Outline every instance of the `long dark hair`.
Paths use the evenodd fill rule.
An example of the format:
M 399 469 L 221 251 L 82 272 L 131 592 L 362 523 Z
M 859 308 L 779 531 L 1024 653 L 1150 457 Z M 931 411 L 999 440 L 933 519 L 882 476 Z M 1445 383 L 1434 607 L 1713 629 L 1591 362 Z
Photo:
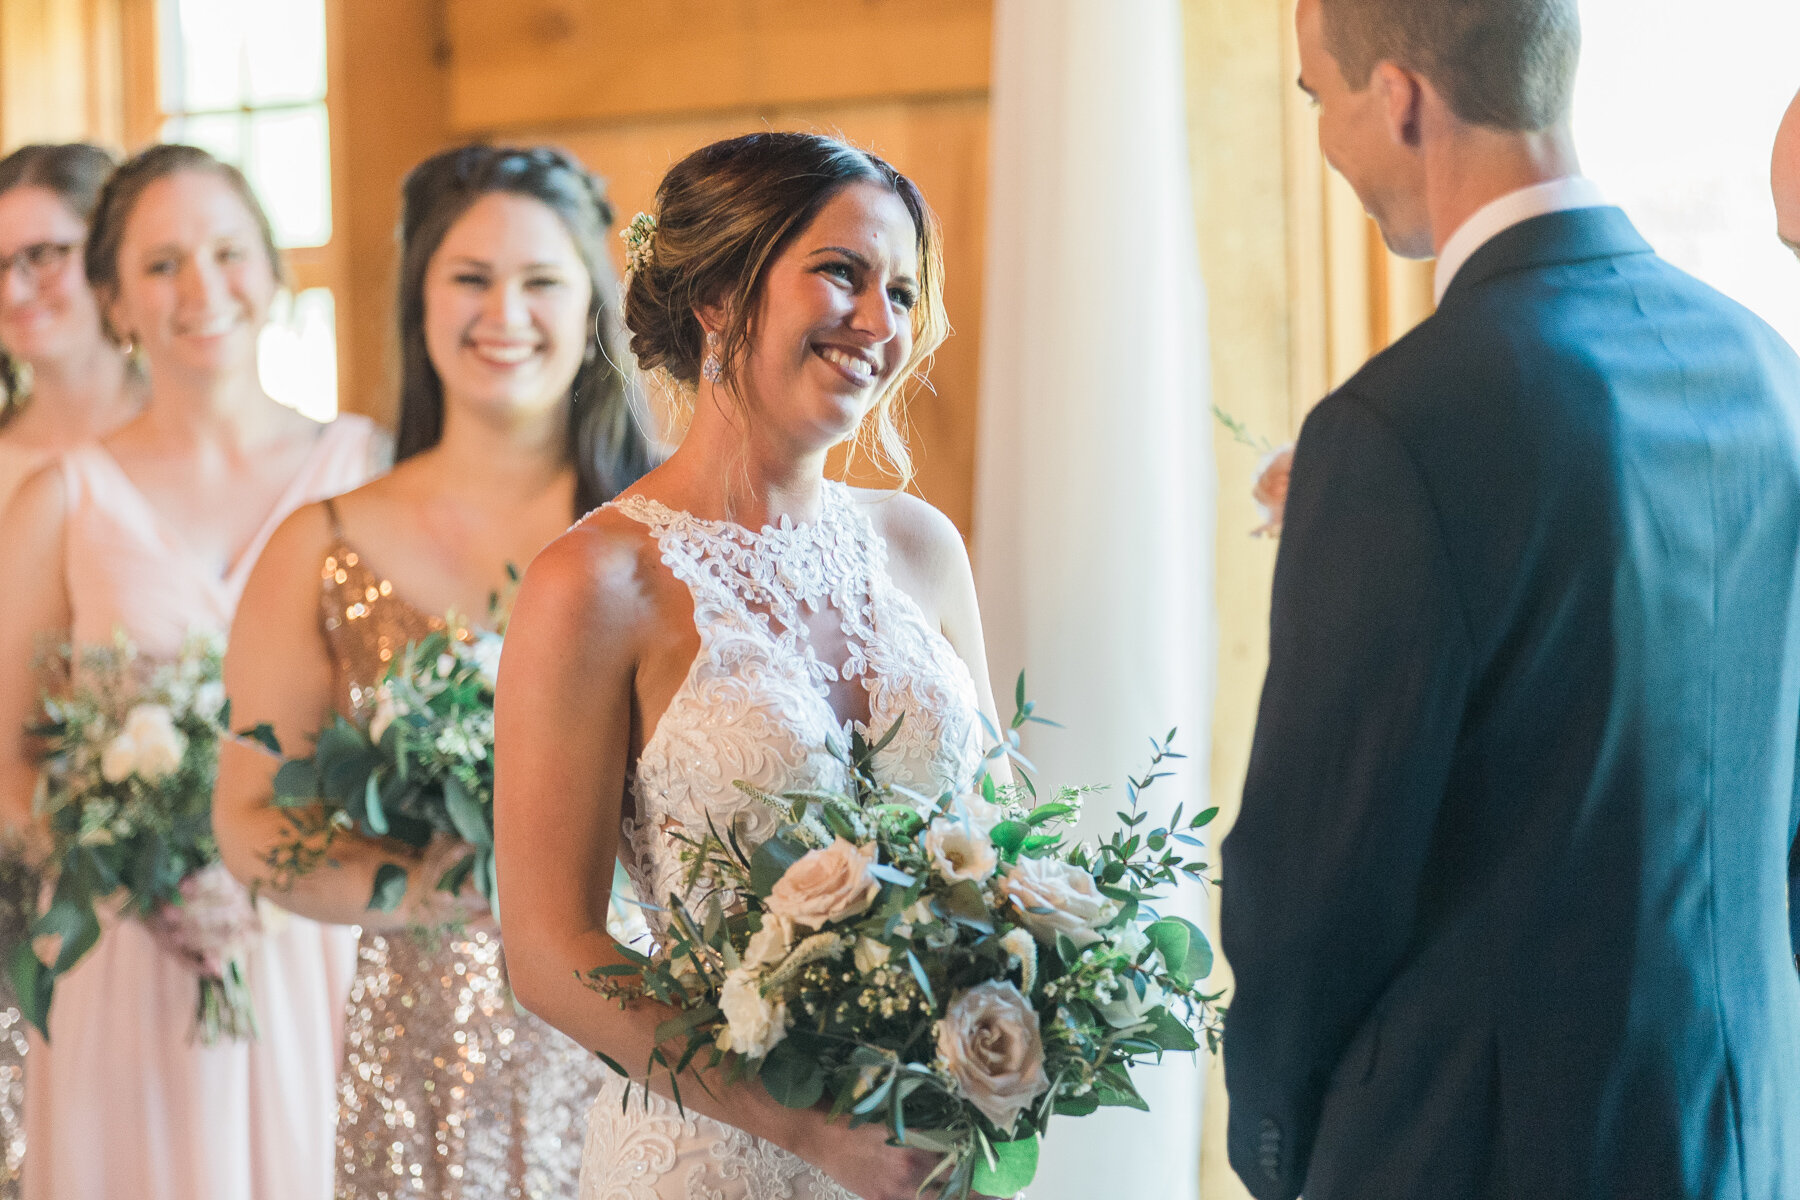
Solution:
M 468 145 L 437 154 L 416 166 L 405 179 L 399 236 L 401 256 L 397 302 L 402 384 L 395 458 L 402 461 L 439 443 L 445 414 L 442 382 L 429 357 L 425 334 L 425 277 L 428 265 L 451 226 L 482 196 L 492 193 L 516 194 L 538 201 L 555 213 L 568 231 L 593 283 L 587 322 L 593 341 L 571 385 L 567 433 L 568 451 L 576 471 L 575 515 L 580 515 L 612 499 L 654 465 L 654 452 L 633 413 L 632 392 L 623 365 L 617 282 L 604 245 L 614 216 L 600 181 L 566 153 L 549 147 L 515 148 Z
M 102 189 L 117 163 L 110 153 L 99 147 L 84 143 L 34 144 L 21 147 L 0 160 L 0 195 L 21 187 L 36 186 L 52 192 L 82 221 L 90 224 Z M 9 354 L 0 351 L 0 426 L 4 425 L 16 409 L 21 396 L 18 367 Z

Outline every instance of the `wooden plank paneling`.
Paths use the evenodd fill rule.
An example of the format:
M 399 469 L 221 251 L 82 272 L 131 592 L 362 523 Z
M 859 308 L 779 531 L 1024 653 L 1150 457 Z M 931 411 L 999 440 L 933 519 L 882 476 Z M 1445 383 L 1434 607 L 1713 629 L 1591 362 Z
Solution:
M 837 135 L 883 156 L 918 182 L 943 224 L 947 307 L 955 333 L 938 353 L 930 375 L 932 387 L 917 390 L 908 409 L 917 491 L 948 514 L 966 534 L 972 517 L 982 271 L 984 261 L 987 179 L 987 103 L 983 96 L 895 102 L 881 104 L 773 109 L 760 114 L 739 113 L 578 129 L 519 130 L 509 133 L 507 141 L 556 143 L 569 150 L 606 178 L 621 224 L 651 204 L 655 187 L 673 161 L 711 141 L 760 128 L 805 129 Z M 878 485 L 880 477 L 865 469 L 853 473 L 860 482 Z
M 450 127 L 458 133 L 640 117 L 986 91 L 989 72 L 992 0 L 507 0 L 448 0 L 448 30 L 452 53 Z
M 337 298 L 341 409 L 392 420 L 398 398 L 392 306 L 400 181 L 416 162 L 445 146 L 448 136 L 443 117 L 446 76 L 440 0 L 347 0 L 340 14 L 344 36 L 332 63 L 341 73 L 331 80 L 334 155 L 335 244 L 340 245 L 346 265 L 346 284 Z

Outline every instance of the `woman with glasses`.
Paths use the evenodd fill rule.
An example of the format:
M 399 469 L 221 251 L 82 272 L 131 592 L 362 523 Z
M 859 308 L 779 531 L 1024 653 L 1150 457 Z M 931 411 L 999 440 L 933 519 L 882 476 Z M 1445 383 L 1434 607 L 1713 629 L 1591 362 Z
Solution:
M 137 410 L 142 401 L 142 381 L 129 369 L 127 353 L 105 336 L 97 303 L 84 275 L 81 250 L 99 193 L 115 164 L 109 154 L 96 146 L 76 144 L 24 146 L 0 160 L 0 511 L 30 471 L 65 448 L 110 432 Z
M 23 480 L 51 457 L 74 444 L 100 436 L 124 422 L 142 403 L 142 380 L 129 368 L 127 355 L 105 336 L 96 301 L 84 275 L 81 249 L 101 189 L 115 164 L 110 155 L 96 146 L 75 144 L 24 146 L 0 160 L 0 512 Z M 14 1200 L 24 1153 L 23 1062 L 28 1043 L 9 982 L 0 977 L 0 1200 Z M 0 911 L 9 922 L 18 920 L 25 893 L 36 885 L 17 845 L 0 846 Z M 9 941 L 20 931 L 0 928 L 0 938 Z

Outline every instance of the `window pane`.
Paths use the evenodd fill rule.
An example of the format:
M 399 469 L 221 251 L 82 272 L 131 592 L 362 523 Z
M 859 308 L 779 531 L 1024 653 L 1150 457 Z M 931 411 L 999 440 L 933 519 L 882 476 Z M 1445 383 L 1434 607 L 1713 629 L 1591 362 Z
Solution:
M 1688 0 L 1581 0 L 1584 59 L 1576 97 L 1576 133 L 1585 169 L 1631 216 L 1650 243 L 1672 262 L 1753 309 L 1800 348 L 1800 263 L 1777 242 L 1768 175 L 1774 132 L 1794 89 L 1793 48 L 1800 43 L 1800 7 L 1791 0 L 1711 0 L 1701 7 Z
M 337 415 L 338 401 L 334 298 L 327 288 L 313 288 L 280 300 L 259 340 L 259 375 L 263 388 L 272 398 L 317 420 L 329 420 Z
M 324 0 L 258 0 L 243 6 L 246 34 L 248 82 L 248 103 L 252 106 L 322 100 L 326 94 L 327 74 Z
M 162 137 L 166 140 L 193 145 L 208 151 L 221 160 L 236 165 L 242 164 L 246 150 L 247 119 L 243 115 L 229 113 L 173 118 L 166 123 Z
M 171 112 L 233 108 L 243 105 L 245 92 L 242 6 L 238 0 L 174 0 L 171 20 L 171 0 L 164 0 L 164 111 Z
M 248 154 L 245 171 L 269 213 L 278 243 L 285 247 L 323 246 L 331 238 L 330 177 L 328 126 L 324 104 L 314 104 L 301 109 L 254 113 L 250 116 Z

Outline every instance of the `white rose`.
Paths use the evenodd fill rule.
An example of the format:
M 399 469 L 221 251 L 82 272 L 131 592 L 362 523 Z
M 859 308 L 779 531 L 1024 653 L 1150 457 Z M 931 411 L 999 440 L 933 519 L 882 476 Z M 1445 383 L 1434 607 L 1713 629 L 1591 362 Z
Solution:
M 800 925 L 815 929 L 866 911 L 879 892 L 880 884 L 869 871 L 879 848 L 874 844 L 860 847 L 840 837 L 828 846 L 810 851 L 788 867 L 767 898 L 766 909 Z
M 1054 858 L 1035 859 L 1022 858 L 1008 870 L 998 887 L 1017 909 L 1018 921 L 1042 942 L 1053 945 L 1058 932 L 1067 936 L 1079 948 L 1101 940 L 1097 929 L 1117 916 L 1117 905 L 1099 892 L 1097 882 L 1086 870 Z
M 111 740 L 101 754 L 101 774 L 107 782 L 115 784 L 123 782 L 136 770 L 136 745 L 128 735 L 120 734 Z
M 478 673 L 485 684 L 491 689 L 496 688 L 503 644 L 503 639 L 498 635 L 490 633 L 477 634 L 469 647 L 470 654 L 477 666 Z
M 717 1043 L 720 1049 L 750 1058 L 763 1058 L 784 1038 L 787 1030 L 787 1013 L 784 1001 L 764 997 L 754 973 L 743 968 L 728 972 L 721 993 L 719 1005 L 728 1025 L 718 1036 Z
M 1009 818 L 1004 806 L 988 802 L 979 792 L 970 792 L 958 798 L 954 803 L 953 810 L 958 818 L 965 821 L 985 837 L 990 835 L 996 826 Z
M 923 846 L 939 875 L 952 883 L 966 880 L 981 881 L 991 876 L 998 866 L 998 853 L 985 832 L 979 831 L 966 820 L 951 821 L 940 818 L 933 820 L 924 835 Z
M 371 743 L 379 745 L 384 734 L 399 714 L 391 689 L 384 683 L 378 687 L 375 711 L 370 723 L 368 732 Z
M 937 1049 L 940 1062 L 956 1081 L 959 1091 L 1000 1130 L 1011 1133 L 1020 1114 L 1048 1089 L 1038 1015 L 1010 982 L 988 981 L 955 996 L 937 1030 Z
M 788 957 L 793 947 L 794 933 L 792 922 L 786 918 L 771 912 L 764 914 L 762 927 L 752 937 L 747 947 L 743 960 L 744 966 L 752 969 L 777 965 Z
M 143 780 L 152 781 L 164 777 L 179 769 L 187 747 L 187 738 L 176 728 L 171 712 L 164 705 L 147 703 L 135 706 L 127 715 L 122 736 L 128 739 L 135 748 L 134 770 Z
M 227 694 L 221 680 L 209 680 L 198 687 L 194 700 L 194 711 L 202 717 L 210 721 L 216 719 L 223 710 Z
M 1139 997 L 1134 979 L 1122 975 L 1118 982 L 1117 993 L 1111 1001 L 1097 1006 L 1100 1015 L 1112 1028 L 1121 1029 L 1142 1023 L 1151 1011 L 1168 1003 L 1169 992 L 1153 980 L 1147 982 L 1144 995 Z
M 854 950 L 853 957 L 856 970 L 863 975 L 868 975 L 888 962 L 892 953 L 891 948 L 885 943 L 866 936 L 860 938 Z

